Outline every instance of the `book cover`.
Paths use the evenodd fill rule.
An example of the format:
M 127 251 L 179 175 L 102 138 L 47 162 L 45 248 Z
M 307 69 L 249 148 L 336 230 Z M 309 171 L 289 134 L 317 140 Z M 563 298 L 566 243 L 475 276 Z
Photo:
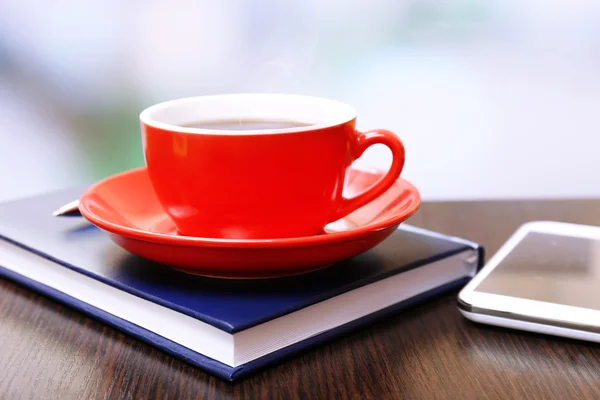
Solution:
M 280 362 L 296 353 L 360 327 L 369 322 L 466 283 L 482 265 L 484 248 L 475 243 L 410 226 L 405 224 L 381 244 L 366 253 L 321 270 L 303 275 L 285 278 L 250 280 L 227 280 L 192 276 L 140 258 L 121 249 L 110 240 L 105 233 L 81 217 L 52 217 L 52 210 L 78 196 L 81 187 L 0 204 L 0 274 L 70 306 L 227 380 L 236 380 L 270 364 Z M 360 302 L 367 290 L 383 293 L 385 284 L 387 297 L 381 297 L 380 304 L 365 305 Z M 168 318 L 173 319 L 173 331 L 160 331 Z M 278 345 L 260 342 L 260 338 L 270 338 Z

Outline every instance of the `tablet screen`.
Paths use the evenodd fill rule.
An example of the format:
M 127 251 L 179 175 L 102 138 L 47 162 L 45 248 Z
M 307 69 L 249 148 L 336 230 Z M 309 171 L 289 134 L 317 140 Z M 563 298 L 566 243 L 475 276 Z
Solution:
M 478 292 L 509 296 L 585 308 L 600 310 L 600 240 L 538 232 L 529 232 L 503 260 L 484 278 L 474 290 Z

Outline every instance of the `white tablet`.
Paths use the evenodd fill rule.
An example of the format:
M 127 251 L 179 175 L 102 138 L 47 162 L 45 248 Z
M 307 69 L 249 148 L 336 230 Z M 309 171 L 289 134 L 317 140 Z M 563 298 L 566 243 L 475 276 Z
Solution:
M 479 272 L 463 289 L 458 295 L 458 308 L 465 317 L 476 322 L 510 328 L 591 341 L 600 342 L 600 227 L 545 221 L 527 223 L 520 227 Z

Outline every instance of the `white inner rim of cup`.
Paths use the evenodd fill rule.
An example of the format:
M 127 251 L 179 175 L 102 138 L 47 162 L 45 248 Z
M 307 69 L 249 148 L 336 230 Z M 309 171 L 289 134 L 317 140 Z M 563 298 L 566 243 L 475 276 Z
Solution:
M 224 95 L 212 95 L 179 99 L 160 103 L 145 109 L 140 115 L 141 122 L 147 125 L 166 130 L 195 134 L 221 134 L 240 135 L 300 132 L 314 130 L 345 123 L 355 118 L 356 114 L 355 110 L 350 106 L 340 102 L 324 98 L 300 95 L 270 94 L 226 94 Z M 237 119 L 256 120 L 263 120 L 292 121 L 309 124 L 307 126 L 278 129 L 244 130 L 224 130 L 183 127 L 182 125 L 204 121 L 239 120 Z

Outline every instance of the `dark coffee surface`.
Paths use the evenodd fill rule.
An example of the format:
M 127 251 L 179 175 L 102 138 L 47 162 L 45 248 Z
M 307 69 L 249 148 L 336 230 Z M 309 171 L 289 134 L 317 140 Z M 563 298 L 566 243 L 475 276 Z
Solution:
M 222 130 L 264 130 L 285 129 L 309 126 L 313 124 L 291 120 L 278 120 L 274 119 L 270 120 L 248 119 L 230 119 L 228 120 L 205 120 L 181 124 L 182 127 L 201 129 Z

